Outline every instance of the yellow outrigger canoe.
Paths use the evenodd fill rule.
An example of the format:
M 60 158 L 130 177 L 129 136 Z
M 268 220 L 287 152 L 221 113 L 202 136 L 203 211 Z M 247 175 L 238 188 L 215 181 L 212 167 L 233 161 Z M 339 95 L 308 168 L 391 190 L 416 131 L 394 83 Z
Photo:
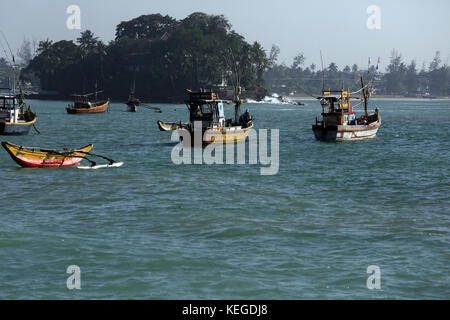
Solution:
M 20 146 L 6 142 L 2 142 L 2 145 L 16 163 L 23 167 L 64 167 L 77 165 L 83 160 L 88 152 L 93 148 L 92 143 L 81 148 L 68 150 L 67 149 L 59 150 L 53 150 Z

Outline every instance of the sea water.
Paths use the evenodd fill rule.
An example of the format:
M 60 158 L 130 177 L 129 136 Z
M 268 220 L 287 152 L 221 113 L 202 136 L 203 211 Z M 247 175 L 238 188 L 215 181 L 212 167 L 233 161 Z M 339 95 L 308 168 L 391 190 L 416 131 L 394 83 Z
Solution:
M 29 101 L 38 118 L 36 125 L 42 134 L 1 138 L 19 145 L 52 148 L 76 148 L 93 142 L 95 152 L 125 163 L 122 167 L 94 170 L 80 170 L 74 167 L 58 169 L 21 169 L 5 151 L 0 150 L 0 299 L 353 299 L 450 299 L 449 207 L 450 101 L 371 101 L 370 108 L 379 108 L 383 123 L 375 139 L 342 143 L 324 143 L 315 141 L 311 126 L 322 110 L 316 101 L 304 101 L 305 107 L 267 104 L 245 104 L 254 117 L 255 129 L 279 129 L 279 172 L 274 176 L 260 176 L 260 165 L 175 165 L 170 158 L 174 143 L 169 132 L 160 132 L 155 121 L 188 121 L 188 111 L 185 105 L 155 104 L 163 113 L 140 108 L 137 113 L 127 113 L 125 104 L 112 103 L 107 114 L 70 115 L 65 112 L 66 101 Z M 75 265 L 78 269 L 80 289 L 69 289 L 68 280 Z M 368 286 L 371 275 L 369 266 L 379 267 L 379 289 Z

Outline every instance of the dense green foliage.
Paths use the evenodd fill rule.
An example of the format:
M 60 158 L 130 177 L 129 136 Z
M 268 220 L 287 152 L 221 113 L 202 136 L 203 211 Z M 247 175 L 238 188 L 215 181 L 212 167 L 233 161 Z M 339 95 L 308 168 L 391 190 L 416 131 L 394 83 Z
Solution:
M 419 72 L 415 60 L 406 64 L 399 53 L 393 49 L 388 66 L 377 71 L 372 64 L 368 71 L 359 69 L 356 64 L 340 69 L 333 61 L 323 67 L 312 64 L 305 67 L 305 58 L 302 53 L 295 57 L 291 66 L 276 63 L 280 49 L 274 45 L 268 56 L 258 41 L 252 44 L 246 42 L 244 37 L 232 30 L 229 22 L 223 15 L 212 15 L 196 12 L 181 20 L 159 14 L 144 15 L 117 25 L 115 39 L 106 45 L 89 30 L 83 31 L 76 42 L 63 40 L 56 42 L 45 40 L 40 42 L 36 52 L 30 52 L 31 44 L 25 42 L 19 55 L 25 63 L 32 57 L 22 74 L 24 78 L 38 77 L 42 90 L 58 92 L 60 97 L 67 97 L 73 93 L 92 92 L 96 86 L 111 98 L 125 100 L 134 81 L 137 96 L 142 99 L 166 101 L 181 101 L 185 96 L 185 89 L 207 88 L 222 84 L 248 88 L 265 86 L 268 91 L 285 95 L 293 93 L 300 95 L 318 95 L 322 87 L 359 89 L 361 75 L 367 80 L 374 80 L 377 94 L 405 96 L 450 96 L 450 67 L 441 61 L 439 51 L 427 68 L 424 64 Z M 9 70 L 5 61 L 0 61 L 0 77 Z
M 377 94 L 407 96 L 413 97 L 420 96 L 450 96 L 450 67 L 446 64 L 442 64 L 439 51 L 435 57 L 427 69 L 424 65 L 419 72 L 414 60 L 407 65 L 402 61 L 402 57 L 397 51 L 393 50 L 386 71 L 377 70 L 373 64 L 368 70 L 359 70 L 357 65 L 345 66 L 341 71 L 333 62 L 321 69 L 312 64 L 306 67 L 303 66 L 305 59 L 302 53 L 298 55 L 291 66 L 275 63 L 279 50 L 275 45 L 269 55 L 273 66 L 264 74 L 267 90 L 285 95 L 292 93 L 300 95 L 318 95 L 322 88 L 322 80 L 325 88 L 348 88 L 355 90 L 359 88 L 361 75 L 365 80 L 374 80 Z
M 194 89 L 226 83 L 230 85 L 240 85 L 248 88 L 263 84 L 263 75 L 269 63 L 264 50 L 258 42 L 251 44 L 247 43 L 242 36 L 231 30 L 231 26 L 225 17 L 200 13 L 194 13 L 179 21 L 170 17 L 158 14 L 144 15 L 129 21 L 122 22 L 117 26 L 115 40 L 106 45 L 97 39 L 89 30 L 82 32 L 76 44 L 71 41 L 59 41 L 54 43 L 48 40 L 40 42 L 36 55 L 25 70 L 24 74 L 35 74 L 40 80 L 42 90 L 54 90 L 64 97 L 76 92 L 93 91 L 97 82 L 99 90 L 103 89 L 106 96 L 119 99 L 126 99 L 135 78 L 137 96 L 144 99 L 167 100 L 181 100 L 185 95 L 185 89 L 189 88 Z

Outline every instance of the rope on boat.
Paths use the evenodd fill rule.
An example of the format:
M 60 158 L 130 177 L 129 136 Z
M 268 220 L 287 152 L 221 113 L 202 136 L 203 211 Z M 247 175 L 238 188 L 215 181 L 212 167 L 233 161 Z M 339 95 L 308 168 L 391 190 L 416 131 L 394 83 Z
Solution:
M 363 103 L 363 101 L 362 99 L 359 103 L 354 106 L 352 106 L 352 109 L 357 107 Z
M 354 92 L 351 92 L 350 95 L 355 94 L 360 92 L 370 85 L 370 81 L 369 83 L 365 85 L 365 86 L 358 90 Z

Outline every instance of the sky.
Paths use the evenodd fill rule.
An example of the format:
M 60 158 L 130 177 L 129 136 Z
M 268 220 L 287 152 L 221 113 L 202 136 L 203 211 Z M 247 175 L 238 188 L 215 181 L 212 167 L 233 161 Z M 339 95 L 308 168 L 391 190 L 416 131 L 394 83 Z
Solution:
M 53 41 L 64 40 L 75 40 L 83 30 L 89 29 L 105 43 L 114 39 L 116 24 L 146 14 L 159 13 L 181 19 L 194 12 L 201 12 L 224 15 L 230 22 L 234 30 L 245 37 L 248 42 L 259 41 L 268 53 L 274 43 L 280 48 L 279 63 L 290 65 L 297 54 L 303 53 L 306 58 L 305 65 L 313 63 L 320 67 L 320 51 L 322 51 L 324 66 L 334 61 L 339 68 L 356 63 L 362 69 L 367 67 L 369 57 L 374 61 L 381 57 L 381 71 L 386 67 L 393 48 L 401 53 L 405 63 L 415 59 L 419 69 L 424 61 L 427 67 L 437 51 L 441 51 L 442 62 L 450 64 L 450 1 L 446 0 L 345 0 L 339 1 L 317 0 L 303 1 L 297 0 L 45 0 L 2 0 L 0 11 L 0 29 L 6 36 L 15 54 L 25 38 L 37 41 L 48 38 Z M 81 30 L 69 30 L 65 24 L 70 15 L 66 12 L 69 5 L 78 5 L 81 11 Z M 379 19 L 373 20 L 373 11 L 367 12 L 368 7 L 374 5 L 379 8 Z M 371 21 L 379 21 L 379 29 L 368 29 L 367 19 Z M 0 56 L 5 56 L 0 46 Z

